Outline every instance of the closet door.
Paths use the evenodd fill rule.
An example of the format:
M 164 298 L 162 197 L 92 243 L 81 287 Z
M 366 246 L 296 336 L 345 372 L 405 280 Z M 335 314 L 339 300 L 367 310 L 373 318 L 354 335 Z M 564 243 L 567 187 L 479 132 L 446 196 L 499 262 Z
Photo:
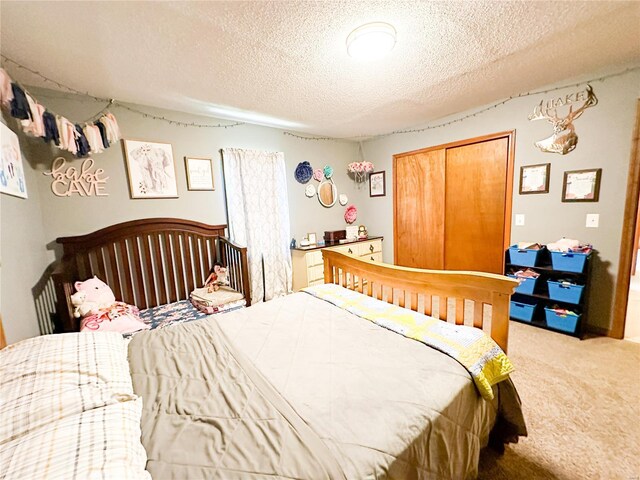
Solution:
M 509 143 L 508 137 L 446 149 L 445 188 L 445 203 L 444 268 L 448 270 L 473 270 L 501 274 L 503 270 L 505 223 L 507 208 L 511 200 L 507 198 Z
M 445 149 L 440 149 L 394 156 L 394 239 L 395 261 L 397 265 L 430 269 L 444 269 L 444 249 Z

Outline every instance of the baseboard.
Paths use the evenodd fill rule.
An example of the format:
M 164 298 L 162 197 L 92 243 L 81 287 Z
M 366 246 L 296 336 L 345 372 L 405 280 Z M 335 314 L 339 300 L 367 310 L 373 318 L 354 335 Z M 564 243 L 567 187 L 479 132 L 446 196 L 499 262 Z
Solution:
M 611 330 L 607 328 L 603 327 L 595 326 L 591 325 L 587 325 L 586 328 L 586 332 L 596 335 L 601 336 L 611 336 Z

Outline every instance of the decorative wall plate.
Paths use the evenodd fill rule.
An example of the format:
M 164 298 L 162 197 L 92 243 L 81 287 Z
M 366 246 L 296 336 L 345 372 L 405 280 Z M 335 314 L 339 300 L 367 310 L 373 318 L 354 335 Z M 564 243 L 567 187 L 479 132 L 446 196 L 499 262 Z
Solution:
M 316 193 L 316 189 L 314 185 L 312 184 L 310 184 L 306 186 L 305 191 L 305 195 L 308 197 L 313 197 Z
M 348 198 L 346 194 L 340 194 L 339 197 L 339 202 L 341 206 L 343 206 L 347 204 L 348 200 Z

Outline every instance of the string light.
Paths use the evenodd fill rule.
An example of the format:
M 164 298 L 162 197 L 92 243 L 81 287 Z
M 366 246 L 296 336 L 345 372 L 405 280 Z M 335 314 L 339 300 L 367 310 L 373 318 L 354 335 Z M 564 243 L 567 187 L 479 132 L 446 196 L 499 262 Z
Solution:
M 543 90 L 526 92 L 511 96 L 503 100 L 499 101 L 477 111 L 458 118 L 441 123 L 420 128 L 412 128 L 392 131 L 387 133 L 372 135 L 360 135 L 352 137 L 307 137 L 294 134 L 290 132 L 284 132 L 285 135 L 289 135 L 304 140 L 322 140 L 345 141 L 352 141 L 356 139 L 364 139 L 371 140 L 399 134 L 418 133 L 440 128 L 454 124 L 476 116 L 503 105 L 515 99 L 529 96 L 545 94 L 571 87 L 577 88 L 586 83 L 602 82 L 607 79 L 617 77 L 635 71 L 640 70 L 640 66 L 636 66 L 617 72 L 574 84 L 568 84 Z
M 352 137 L 306 136 L 284 131 L 284 135 L 307 141 L 339 141 L 350 142 L 356 139 L 363 139 L 372 140 L 394 135 L 414 133 L 419 133 L 451 125 L 479 115 L 503 105 L 515 99 L 536 95 L 544 94 L 572 87 L 577 88 L 586 83 L 600 82 L 635 71 L 640 70 L 640 66 L 635 66 L 616 73 L 609 74 L 574 84 L 568 84 L 541 90 L 520 93 L 494 103 L 477 111 L 449 121 L 420 128 L 403 129 L 381 134 L 369 135 L 360 135 Z M 172 125 L 188 127 L 211 128 L 227 128 L 245 125 L 247 122 L 235 122 L 227 124 L 204 124 L 193 122 L 186 122 L 169 119 L 146 112 L 113 99 L 101 98 L 76 89 L 49 78 L 37 71 L 29 68 L 0 53 L 1 58 L 6 62 L 11 63 L 24 70 L 39 77 L 43 80 L 60 88 L 77 95 L 88 97 L 98 102 L 108 102 L 105 107 L 87 121 L 97 118 L 107 111 L 109 107 L 115 106 L 143 116 L 143 117 L 166 122 Z
M 88 92 L 83 92 L 67 85 L 61 83 L 48 77 L 37 71 L 23 65 L 8 57 L 3 54 L 0 54 L 3 61 L 13 64 L 19 68 L 39 77 L 44 81 L 49 83 L 76 95 L 83 96 L 90 98 L 97 102 L 106 102 L 107 104 L 102 110 L 88 120 L 80 123 L 86 123 L 93 119 L 97 118 L 107 111 L 108 107 L 118 107 L 143 116 L 143 117 L 166 122 L 174 125 L 188 127 L 213 128 L 224 128 L 240 126 L 245 124 L 245 122 L 235 122 L 227 124 L 217 123 L 219 124 L 205 124 L 193 122 L 186 122 L 168 119 L 165 117 L 157 116 L 120 102 L 114 99 L 103 98 L 92 95 Z

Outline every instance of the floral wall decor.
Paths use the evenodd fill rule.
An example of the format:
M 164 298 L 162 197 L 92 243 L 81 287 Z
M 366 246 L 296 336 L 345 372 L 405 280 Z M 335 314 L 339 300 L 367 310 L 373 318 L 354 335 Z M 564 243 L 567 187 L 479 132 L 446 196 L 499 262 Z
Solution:
M 333 169 L 330 165 L 326 165 L 324 168 L 324 176 L 328 179 L 330 179 L 332 177 L 333 173 Z
M 353 173 L 357 182 L 362 182 L 366 179 L 366 174 L 373 172 L 374 166 L 371 162 L 365 161 L 359 162 L 353 162 L 349 164 L 347 168 L 349 173 Z
M 303 161 L 305 162 L 300 162 L 297 166 L 295 170 L 295 177 L 298 182 L 304 184 L 308 182 L 312 177 L 313 173 L 313 169 L 308 161 Z
M 323 180 L 324 174 L 323 170 L 318 168 L 313 171 L 313 179 L 319 182 Z
M 344 216 L 346 223 L 350 224 L 354 223 L 357 218 L 357 208 L 353 205 L 349 205 L 346 209 Z

